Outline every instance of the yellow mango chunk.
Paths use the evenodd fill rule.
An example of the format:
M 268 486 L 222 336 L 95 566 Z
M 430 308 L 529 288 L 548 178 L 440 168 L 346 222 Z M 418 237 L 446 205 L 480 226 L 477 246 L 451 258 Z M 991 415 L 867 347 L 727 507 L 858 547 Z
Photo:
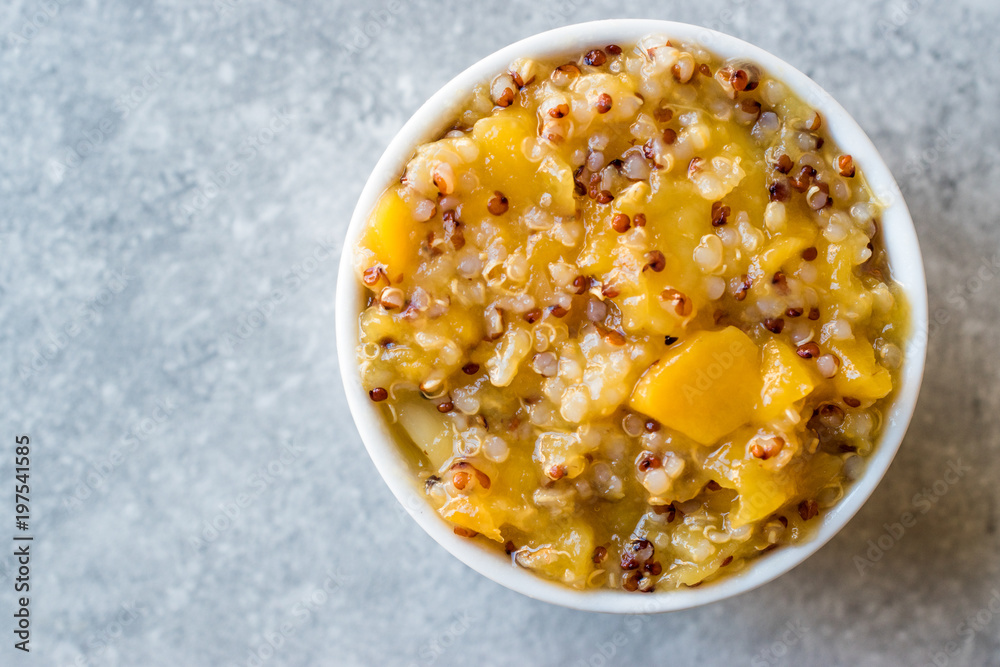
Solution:
M 835 340 L 826 340 L 825 346 L 841 359 L 841 366 L 833 381 L 838 392 L 842 395 L 864 400 L 875 400 L 885 397 L 892 389 L 892 379 L 888 370 L 877 363 L 873 349 L 866 339 Z
M 547 210 L 555 215 L 565 216 L 572 215 L 575 210 L 573 171 L 567 162 L 555 155 L 548 155 L 537 165 L 529 160 L 524 153 L 525 141 L 536 137 L 536 123 L 533 117 L 522 109 L 508 109 L 498 114 L 479 120 L 473 127 L 473 139 L 479 146 L 483 169 L 492 187 L 497 187 L 508 199 L 512 207 L 527 207 L 537 204 L 543 195 L 548 194 L 552 197 Z M 491 191 L 482 194 L 487 198 L 493 195 Z
M 379 200 L 366 228 L 365 233 L 360 242 L 361 248 L 370 252 L 373 260 L 370 264 L 381 264 L 392 282 L 397 283 L 416 264 L 419 244 L 417 236 L 419 232 L 414 221 L 409 207 L 399 196 L 395 189 L 390 189 L 384 193 Z
M 778 340 L 772 339 L 765 343 L 763 347 L 762 371 L 763 383 L 759 408 L 756 412 L 758 422 L 765 423 L 779 416 L 797 401 L 809 395 L 816 386 L 816 374 L 812 367 L 787 344 Z
M 499 114 L 483 118 L 475 123 L 472 133 L 473 140 L 478 144 L 485 174 L 484 182 L 488 182 L 502 191 L 512 203 L 523 203 L 525 199 L 531 199 L 532 189 L 537 189 L 532 176 L 536 171 L 536 165 L 527 159 L 522 148 L 526 139 L 535 136 L 535 122 L 525 111 L 518 109 L 509 109 Z
M 746 334 L 733 326 L 719 331 L 702 331 L 691 336 L 688 340 L 666 354 L 646 371 L 635 387 L 629 404 L 632 408 L 656 419 L 668 427 L 681 432 L 701 444 L 711 444 L 751 419 L 761 388 L 758 348 Z

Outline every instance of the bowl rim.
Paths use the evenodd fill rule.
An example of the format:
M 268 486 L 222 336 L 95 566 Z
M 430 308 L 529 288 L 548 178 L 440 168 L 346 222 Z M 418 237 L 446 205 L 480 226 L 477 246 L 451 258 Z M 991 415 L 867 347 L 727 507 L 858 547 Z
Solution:
M 336 286 L 336 340 L 339 366 L 349 408 L 367 450 L 380 475 L 408 514 L 438 543 L 466 565 L 495 582 L 531 598 L 578 610 L 614 613 L 656 613 L 691 608 L 748 592 L 795 568 L 834 537 L 860 509 L 882 479 L 899 448 L 915 408 L 924 369 L 928 332 L 926 280 L 915 228 L 900 191 L 890 171 L 866 133 L 833 97 L 806 75 L 773 54 L 733 36 L 692 24 L 650 19 L 609 19 L 570 25 L 532 35 L 484 57 L 446 83 L 413 114 L 388 145 L 363 188 L 346 233 Z M 646 595 L 610 590 L 576 590 L 512 565 L 510 560 L 452 532 L 452 526 L 439 516 L 418 492 L 411 472 L 377 407 L 369 400 L 361 384 L 355 356 L 358 339 L 357 318 L 362 309 L 362 290 L 353 273 L 353 251 L 364 223 L 382 192 L 398 178 L 417 145 L 438 137 L 455 116 L 475 85 L 489 80 L 518 57 L 548 59 L 614 43 L 632 43 L 649 34 L 661 34 L 682 43 L 699 45 L 720 58 L 744 57 L 757 64 L 823 115 L 829 133 L 839 146 L 850 147 L 852 157 L 883 206 L 882 231 L 893 275 L 909 299 L 911 321 L 900 385 L 884 420 L 882 433 L 863 474 L 824 517 L 814 536 L 801 543 L 787 546 L 755 561 L 742 571 L 697 588 L 669 590 Z

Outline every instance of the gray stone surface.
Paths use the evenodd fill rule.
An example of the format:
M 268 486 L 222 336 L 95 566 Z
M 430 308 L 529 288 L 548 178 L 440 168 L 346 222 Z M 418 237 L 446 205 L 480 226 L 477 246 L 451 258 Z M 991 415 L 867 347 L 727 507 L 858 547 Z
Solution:
M 0 9 L 0 434 L 0 513 L 9 545 L 13 435 L 27 432 L 33 441 L 32 655 L 12 650 L 13 562 L 8 545 L 0 550 L 0 665 L 254 665 L 250 651 L 261 651 L 263 665 L 638 664 L 707 665 L 1000 664 L 1000 619 L 998 537 L 1000 316 L 996 193 L 1000 84 L 995 37 L 1000 8 L 988 0 L 803 3 L 698 2 L 617 4 L 574 0 L 493 3 L 344 2 L 11 0 Z M 515 39 L 565 23 L 620 15 L 671 18 L 720 28 L 764 46 L 809 73 L 848 107 L 878 145 L 907 195 L 925 252 L 934 325 L 924 388 L 914 423 L 893 468 L 868 505 L 836 539 L 792 573 L 757 591 L 697 610 L 635 620 L 569 611 L 529 600 L 485 580 L 445 553 L 400 511 L 369 461 L 346 410 L 334 354 L 333 298 L 340 237 L 365 179 L 389 139 L 423 100 L 466 65 Z M 912 525 L 860 573 L 856 563 L 905 511 L 917 515 Z M 944 472 L 954 461 L 971 466 L 957 484 L 947 485 Z M 349 43 L 366 26 L 374 35 L 354 53 Z

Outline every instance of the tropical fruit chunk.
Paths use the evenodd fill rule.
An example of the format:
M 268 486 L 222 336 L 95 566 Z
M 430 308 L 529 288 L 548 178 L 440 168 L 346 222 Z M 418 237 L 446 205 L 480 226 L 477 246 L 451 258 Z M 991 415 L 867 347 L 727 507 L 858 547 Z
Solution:
M 775 471 L 763 461 L 748 452 L 748 442 L 755 434 L 754 429 L 740 429 L 732 439 L 710 455 L 704 467 L 716 473 L 715 481 L 725 488 L 735 489 L 739 495 L 736 504 L 736 511 L 730 516 L 733 527 L 739 527 L 766 517 L 790 501 L 796 494 L 798 486 L 793 471 L 783 470 Z
M 449 499 L 439 510 L 440 515 L 450 522 L 496 541 L 503 541 L 499 528 L 491 513 L 485 506 L 480 499 L 466 496 L 456 496 Z
M 573 519 L 566 519 L 537 532 L 544 536 L 537 546 L 530 545 L 518 552 L 516 557 L 518 564 L 554 580 L 577 586 L 584 583 L 593 566 L 594 540 L 593 528 L 584 521 Z
M 392 282 L 399 282 L 401 277 L 409 272 L 416 263 L 418 246 L 418 230 L 409 207 L 400 197 L 396 190 L 388 190 L 382 195 L 370 219 L 360 243 L 361 248 L 370 252 L 372 261 L 365 268 L 374 264 L 381 264 L 386 274 Z
M 453 453 L 453 437 L 448 425 L 430 404 L 425 401 L 415 400 L 410 400 L 405 402 L 401 402 L 397 408 L 398 422 L 410 437 L 416 446 L 425 454 L 433 469 L 438 470 Z
M 831 351 L 841 359 L 841 367 L 834 379 L 834 385 L 841 395 L 863 400 L 875 400 L 885 397 L 892 389 L 892 379 L 888 370 L 877 363 L 872 345 L 865 340 L 853 339 L 836 341 L 830 340 L 825 343 Z
M 719 331 L 704 331 L 694 334 L 684 343 L 670 351 L 646 371 L 635 387 L 630 402 L 631 407 L 686 435 L 701 444 L 711 444 L 751 419 L 760 391 L 759 349 L 746 334 L 733 326 Z
M 795 500 L 811 496 L 821 489 L 835 477 L 841 468 L 840 458 L 819 451 L 807 459 L 797 459 L 782 467 L 777 467 L 773 460 L 767 461 L 755 457 L 750 449 L 758 434 L 754 428 L 745 428 L 738 431 L 706 459 L 705 468 L 715 473 L 715 481 L 722 487 L 737 490 L 736 510 L 729 515 L 733 529 L 764 519 Z
M 816 375 L 814 370 L 787 344 L 773 338 L 764 344 L 762 366 L 763 385 L 759 409 L 755 416 L 758 422 L 765 423 L 779 416 L 789 407 L 812 392 L 816 385 Z

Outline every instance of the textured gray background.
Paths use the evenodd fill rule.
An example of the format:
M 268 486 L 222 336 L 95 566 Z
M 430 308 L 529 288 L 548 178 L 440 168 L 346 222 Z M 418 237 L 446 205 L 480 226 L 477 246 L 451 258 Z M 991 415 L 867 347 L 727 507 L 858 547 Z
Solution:
M 7 1 L 0 11 L 0 434 L 0 543 L 10 545 L 13 435 L 27 432 L 33 440 L 33 651 L 28 661 L 12 649 L 11 549 L 0 548 L 0 664 L 81 665 L 588 664 L 753 665 L 890 664 L 1000 664 L 1000 613 L 998 533 L 1000 403 L 997 197 L 1000 89 L 995 36 L 1000 10 L 991 0 L 804 3 L 647 2 L 624 8 L 599 1 L 448 3 L 433 8 L 410 0 L 364 4 L 253 0 Z M 615 16 L 670 18 L 719 28 L 759 44 L 811 74 L 852 112 L 879 147 L 908 197 L 925 255 L 934 325 L 924 387 L 914 423 L 888 476 L 871 501 L 840 535 L 801 567 L 762 589 L 707 608 L 643 619 L 572 612 L 525 599 L 482 578 L 445 553 L 401 513 L 365 453 L 345 407 L 334 354 L 333 299 L 340 238 L 365 178 L 390 138 L 424 99 L 465 66 L 515 39 L 566 23 Z M 917 524 L 892 537 L 885 526 L 914 513 Z M 954 485 L 948 465 L 969 466 Z

